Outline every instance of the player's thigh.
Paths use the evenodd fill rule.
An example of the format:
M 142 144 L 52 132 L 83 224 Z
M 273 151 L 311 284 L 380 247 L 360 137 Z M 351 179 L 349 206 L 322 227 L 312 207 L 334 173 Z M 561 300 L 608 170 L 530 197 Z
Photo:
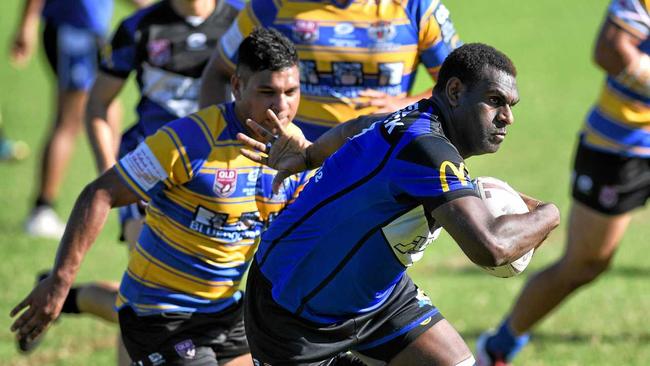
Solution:
M 565 257 L 565 260 L 572 262 L 608 261 L 614 254 L 629 224 L 631 217 L 629 213 L 614 215 L 606 215 L 599 212 L 578 202 L 573 202 L 570 213 L 568 231 L 568 238 Z
M 468 347 L 460 335 L 450 323 L 446 320 L 442 319 L 422 334 L 414 341 L 392 359 L 388 365 L 392 366 L 429 365 L 447 365 L 451 366 L 456 365 L 474 365 L 474 360 L 472 354 Z
M 580 143 L 575 154 L 572 188 L 573 203 L 569 219 L 569 237 L 565 260 L 576 261 L 608 260 L 613 254 L 629 224 L 631 211 L 644 205 L 650 195 L 650 159 L 630 157 L 594 150 Z

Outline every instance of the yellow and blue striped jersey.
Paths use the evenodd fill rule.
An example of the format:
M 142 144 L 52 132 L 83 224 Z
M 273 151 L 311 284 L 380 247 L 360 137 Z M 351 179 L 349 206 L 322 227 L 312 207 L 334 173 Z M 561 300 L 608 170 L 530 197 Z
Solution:
M 264 227 L 289 203 L 296 198 L 308 175 L 303 174 L 286 179 L 279 194 L 273 194 L 271 186 L 275 171 L 246 159 L 238 150 L 243 146 L 234 138 L 238 132 L 245 132 L 243 125 L 236 119 L 233 103 L 211 107 L 169 123 L 120 160 L 115 168 L 122 179 L 140 198 L 148 202 L 145 224 L 136 246 L 131 253 L 128 267 L 123 277 L 116 306 L 120 308 L 127 305 L 142 315 L 168 311 L 217 312 L 240 299 L 239 284 L 257 246 L 259 237 Z
M 582 139 L 583 143 L 595 149 L 627 156 L 650 157 L 650 96 L 647 91 L 635 90 L 631 87 L 621 83 L 613 76 L 609 75 L 597 103 L 588 116 L 582 132 Z M 616 0 L 611 3 L 608 12 L 608 19 L 620 27 L 642 40 L 638 48 L 646 54 L 650 54 L 650 2 L 642 0 Z
M 447 8 L 438 0 L 353 0 L 344 5 L 336 5 L 333 0 L 251 0 L 240 13 L 235 22 L 224 35 L 217 46 L 219 57 L 234 70 L 239 43 L 257 26 L 276 28 L 295 43 L 300 57 L 301 87 L 301 103 L 295 121 L 309 139 L 313 139 L 335 125 L 359 116 L 374 113 L 378 107 L 357 109 L 355 104 L 365 100 L 358 95 L 360 91 L 370 88 L 395 96 L 406 96 L 414 81 L 419 62 L 424 64 L 434 79 L 444 59 L 460 42 L 456 33 Z

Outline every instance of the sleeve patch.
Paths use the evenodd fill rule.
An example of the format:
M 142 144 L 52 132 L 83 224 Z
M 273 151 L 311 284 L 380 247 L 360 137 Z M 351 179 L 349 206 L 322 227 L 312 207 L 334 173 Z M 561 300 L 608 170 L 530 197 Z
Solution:
M 121 159 L 120 163 L 124 169 L 129 175 L 143 190 L 148 191 L 154 187 L 158 183 L 165 180 L 168 176 L 166 171 L 162 167 L 149 147 L 144 143 L 139 145 L 136 149 Z

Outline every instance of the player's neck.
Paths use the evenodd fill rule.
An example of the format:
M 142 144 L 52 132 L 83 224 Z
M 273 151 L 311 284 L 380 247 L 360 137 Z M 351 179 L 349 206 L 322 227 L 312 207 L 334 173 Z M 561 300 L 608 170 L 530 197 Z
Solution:
M 441 124 L 445 135 L 457 149 L 459 153 L 463 159 L 467 158 L 470 156 L 465 152 L 461 143 L 462 137 L 459 137 L 453 125 L 453 115 L 452 108 L 449 103 L 445 100 L 443 96 L 435 92 L 434 92 L 430 100 L 437 106 L 442 118 Z
M 179 16 L 184 17 L 191 17 L 189 16 L 197 17 L 205 19 L 209 17 L 214 11 L 216 7 L 217 0 L 170 0 L 171 5 L 174 10 Z

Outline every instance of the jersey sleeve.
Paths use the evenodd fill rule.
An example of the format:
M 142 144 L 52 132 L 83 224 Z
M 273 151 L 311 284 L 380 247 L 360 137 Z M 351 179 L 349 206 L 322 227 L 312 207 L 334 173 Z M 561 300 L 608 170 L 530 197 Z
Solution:
M 649 12 L 650 2 L 639 0 L 613 0 L 610 5 L 608 11 L 608 19 L 630 33 L 642 39 L 647 38 L 650 34 L 650 16 Z
M 136 45 L 133 27 L 130 23 L 128 19 L 122 22 L 114 34 L 110 43 L 105 46 L 102 52 L 100 66 L 100 70 L 113 76 L 125 79 L 129 76 L 130 72 L 136 69 Z
M 278 2 L 266 0 L 251 0 L 246 5 L 242 11 L 241 10 L 233 23 L 220 39 L 216 51 L 219 57 L 230 69 L 234 70 L 236 65 L 238 48 L 242 41 L 246 37 L 257 27 L 269 27 L 273 22 L 278 12 Z
M 451 19 L 450 12 L 446 6 L 439 0 L 409 0 L 408 10 L 410 14 L 411 20 L 416 26 L 419 32 L 418 45 L 418 49 L 420 56 L 420 60 L 427 69 L 430 75 L 436 80 L 439 69 L 446 57 L 456 48 L 462 44 Z
M 397 195 L 404 195 L 424 205 L 428 212 L 442 204 L 464 196 L 472 195 L 477 196 L 474 186 L 465 165 L 464 161 L 455 148 L 444 137 L 431 134 L 417 136 L 397 153 L 391 181 L 397 190 Z
M 188 182 L 192 177 L 197 165 L 197 159 L 191 157 L 193 147 L 183 144 L 183 134 L 187 134 L 187 131 L 178 131 L 186 127 L 190 128 L 196 123 L 188 117 L 170 123 L 145 140 L 134 150 L 118 161 L 115 168 L 122 179 L 141 199 L 147 201 L 161 190 Z

